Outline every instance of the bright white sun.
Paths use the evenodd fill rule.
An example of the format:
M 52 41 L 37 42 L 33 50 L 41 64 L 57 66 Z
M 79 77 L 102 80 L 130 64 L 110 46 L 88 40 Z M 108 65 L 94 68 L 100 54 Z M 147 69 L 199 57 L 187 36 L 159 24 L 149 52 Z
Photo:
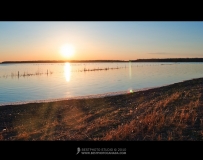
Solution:
M 63 46 L 62 46 L 60 50 L 60 53 L 65 57 L 69 57 L 73 55 L 75 51 L 74 47 L 72 45 L 68 44 Z

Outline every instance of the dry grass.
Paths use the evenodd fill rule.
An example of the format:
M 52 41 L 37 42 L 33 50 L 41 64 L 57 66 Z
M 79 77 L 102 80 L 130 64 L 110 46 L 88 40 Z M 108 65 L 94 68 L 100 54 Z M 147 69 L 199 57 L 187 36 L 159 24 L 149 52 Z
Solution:
M 74 100 L 56 102 L 33 104 L 28 104 L 16 106 L 4 106 L 0 107 L 0 140 L 75 140 L 108 141 L 140 141 L 168 141 L 187 140 L 191 141 L 198 140 L 203 140 L 203 79 L 196 79 L 159 88 L 150 90 L 137 92 L 132 94 L 115 96 L 102 98 Z

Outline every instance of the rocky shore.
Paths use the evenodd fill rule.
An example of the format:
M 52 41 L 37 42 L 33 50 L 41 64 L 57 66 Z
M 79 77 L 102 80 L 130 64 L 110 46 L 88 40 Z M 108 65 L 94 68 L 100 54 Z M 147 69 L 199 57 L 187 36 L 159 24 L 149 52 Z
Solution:
M 174 141 L 185 140 L 190 141 L 203 140 L 203 77 L 166 86 L 127 94 L 96 98 L 80 99 L 65 100 L 53 102 L 34 103 L 14 105 L 0 106 L 0 141 L 14 141 L 18 140 L 29 141 L 42 141 L 47 140 L 51 141 L 60 140 L 72 140 L 81 141 L 79 140 L 91 141 L 157 141 L 161 140 L 166 141 Z

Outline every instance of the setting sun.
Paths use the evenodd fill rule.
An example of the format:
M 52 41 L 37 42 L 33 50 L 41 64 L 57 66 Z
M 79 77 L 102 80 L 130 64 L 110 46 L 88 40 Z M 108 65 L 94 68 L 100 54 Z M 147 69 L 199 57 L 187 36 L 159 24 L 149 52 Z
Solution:
M 62 56 L 67 57 L 69 57 L 73 55 L 75 51 L 74 47 L 72 45 L 68 44 L 67 45 L 63 45 L 60 50 L 60 54 L 61 52 Z

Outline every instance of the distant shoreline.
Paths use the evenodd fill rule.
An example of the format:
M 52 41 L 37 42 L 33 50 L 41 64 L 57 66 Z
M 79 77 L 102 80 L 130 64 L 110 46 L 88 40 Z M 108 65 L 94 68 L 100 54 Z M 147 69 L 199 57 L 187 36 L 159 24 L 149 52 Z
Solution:
M 74 63 L 93 63 L 97 62 L 95 63 L 102 62 L 120 62 L 118 63 L 123 62 L 203 62 L 203 58 L 168 58 L 166 59 L 145 59 L 129 60 L 44 60 L 28 61 L 4 61 L 0 63 L 0 64 L 17 63 L 67 63 L 65 62 Z
M 66 62 L 73 63 L 86 63 L 101 62 L 127 62 L 129 61 L 115 60 L 39 60 L 37 61 L 5 61 L 1 62 L 1 64 L 16 63 L 68 63 Z

